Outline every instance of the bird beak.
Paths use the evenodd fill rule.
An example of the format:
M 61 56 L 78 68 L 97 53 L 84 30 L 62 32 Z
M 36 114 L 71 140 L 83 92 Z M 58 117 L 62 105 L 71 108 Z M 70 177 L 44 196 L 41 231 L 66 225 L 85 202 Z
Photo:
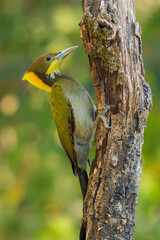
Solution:
M 65 58 L 63 57 L 65 57 L 70 53 L 74 51 L 78 46 L 75 46 L 68 48 L 62 51 L 57 55 L 54 57 L 54 61 L 56 58 L 58 61 L 58 62 L 63 59 Z
M 54 72 L 59 72 L 59 68 L 60 68 L 62 62 L 66 56 L 77 48 L 79 46 L 74 46 L 69 48 L 68 48 L 62 51 L 55 56 L 54 57 L 48 69 L 47 70 L 46 75 L 48 75 Z

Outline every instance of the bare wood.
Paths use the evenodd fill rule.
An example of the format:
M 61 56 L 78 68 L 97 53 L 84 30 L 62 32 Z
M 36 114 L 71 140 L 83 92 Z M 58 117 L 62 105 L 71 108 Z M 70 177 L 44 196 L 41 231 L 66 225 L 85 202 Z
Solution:
M 86 229 L 86 240 L 105 239 L 134 239 L 135 213 L 137 203 L 142 170 L 142 162 L 141 158 L 144 130 L 146 126 L 147 118 L 152 105 L 152 97 L 150 88 L 144 79 L 144 71 L 142 57 L 141 30 L 138 23 L 135 18 L 134 0 L 97 0 L 84 0 L 82 3 L 84 13 L 80 24 L 81 28 L 81 34 L 86 52 L 89 58 L 91 74 L 96 93 L 99 111 L 106 103 L 115 105 L 111 110 L 109 117 L 112 128 L 108 133 L 101 122 L 98 126 L 95 139 L 96 155 L 91 167 L 88 190 L 84 203 L 83 214 L 83 222 Z

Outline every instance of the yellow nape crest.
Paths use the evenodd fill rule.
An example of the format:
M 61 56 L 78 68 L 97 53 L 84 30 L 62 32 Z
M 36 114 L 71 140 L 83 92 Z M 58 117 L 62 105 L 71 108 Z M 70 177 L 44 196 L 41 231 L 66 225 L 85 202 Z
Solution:
M 47 85 L 33 72 L 26 72 L 23 77 L 22 80 L 26 80 L 32 84 L 33 85 L 41 89 L 46 91 L 51 92 L 51 87 Z

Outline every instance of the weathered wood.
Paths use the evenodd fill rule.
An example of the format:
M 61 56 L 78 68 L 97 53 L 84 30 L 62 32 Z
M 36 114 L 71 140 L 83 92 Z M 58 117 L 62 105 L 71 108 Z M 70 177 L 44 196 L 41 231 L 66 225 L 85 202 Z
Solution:
M 86 52 L 89 58 L 91 74 L 97 97 L 97 106 L 99 111 L 106 104 L 111 104 L 115 105 L 108 116 L 112 129 L 107 132 L 102 123 L 98 125 L 95 139 L 96 155 L 91 167 L 88 190 L 84 203 L 83 212 L 83 220 L 86 226 L 86 240 L 105 239 L 134 239 L 135 213 L 137 203 L 142 170 L 142 161 L 141 157 L 143 141 L 144 130 L 146 126 L 147 118 L 152 105 L 152 96 L 150 88 L 144 79 L 144 70 L 142 58 L 141 31 L 138 23 L 135 18 L 134 0 L 97 0 L 84 0 L 82 3 L 84 13 L 80 24 L 81 28 L 81 34 Z

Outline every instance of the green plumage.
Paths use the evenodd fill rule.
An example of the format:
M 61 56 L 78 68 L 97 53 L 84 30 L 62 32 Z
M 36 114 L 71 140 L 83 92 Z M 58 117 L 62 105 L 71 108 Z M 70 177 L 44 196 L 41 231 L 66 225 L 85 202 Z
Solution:
M 86 163 L 88 160 L 90 148 L 90 144 L 92 137 L 94 128 L 93 123 L 95 119 L 95 108 L 93 104 L 92 100 L 90 96 L 84 87 L 83 87 L 77 82 L 71 78 L 62 75 L 56 74 L 55 82 L 52 87 L 50 102 L 51 102 L 51 108 L 61 143 L 70 159 L 76 168 L 76 164 L 80 168 L 86 170 Z M 72 126 L 70 130 L 69 123 L 70 122 Z M 71 137 L 71 131 L 73 132 Z M 75 150 L 75 155 L 73 154 Z M 74 129 L 73 127 L 74 123 Z
M 86 169 L 86 164 L 89 159 L 89 154 L 91 146 L 91 141 L 93 134 L 94 128 L 96 127 L 97 119 L 95 120 L 96 107 L 95 107 L 89 94 L 84 87 L 83 87 L 77 82 L 71 78 L 58 73 L 61 63 L 66 56 L 77 48 L 77 46 L 73 46 L 75 47 L 68 48 L 58 53 L 51 53 L 45 54 L 36 59 L 25 74 L 24 73 L 23 79 L 28 81 L 37 87 L 50 92 L 51 111 L 52 111 L 58 133 L 61 143 L 71 163 L 74 174 L 78 174 L 79 179 L 83 196 L 84 199 L 87 191 L 88 179 Z

